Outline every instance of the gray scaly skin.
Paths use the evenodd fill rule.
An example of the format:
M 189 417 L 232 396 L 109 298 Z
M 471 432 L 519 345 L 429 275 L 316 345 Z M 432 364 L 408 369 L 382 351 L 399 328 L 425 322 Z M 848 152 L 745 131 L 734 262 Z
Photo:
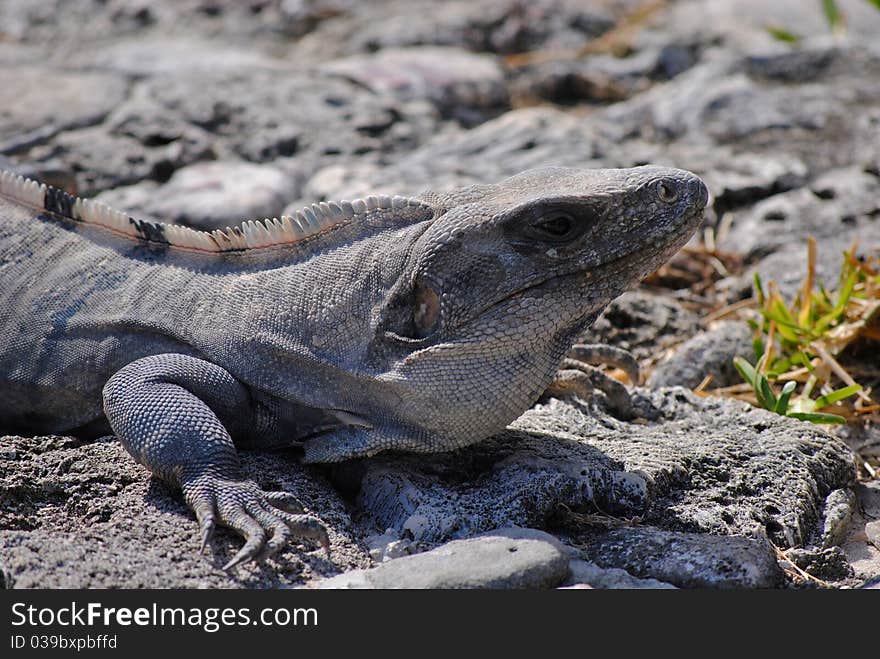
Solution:
M 275 552 L 293 536 L 314 538 L 327 546 L 327 532 L 315 518 L 288 510 L 296 501 L 288 493 L 266 492 L 239 477 L 236 449 L 303 445 L 306 462 L 334 462 L 391 449 L 424 452 L 446 451 L 477 442 L 502 430 L 548 390 L 571 390 L 580 372 L 574 360 L 591 361 L 587 347 L 568 355 L 572 342 L 614 298 L 658 267 L 688 240 L 698 225 L 709 195 L 703 183 L 689 172 L 652 166 L 617 170 L 536 169 L 491 185 L 476 185 L 445 194 L 426 193 L 417 198 L 383 197 L 316 205 L 293 218 L 206 234 L 132 218 L 6 174 L 0 185 L 0 376 L 0 431 L 97 435 L 112 428 L 130 454 L 158 477 L 181 487 L 207 541 L 216 523 L 230 526 L 246 537 L 245 545 L 226 567 Z

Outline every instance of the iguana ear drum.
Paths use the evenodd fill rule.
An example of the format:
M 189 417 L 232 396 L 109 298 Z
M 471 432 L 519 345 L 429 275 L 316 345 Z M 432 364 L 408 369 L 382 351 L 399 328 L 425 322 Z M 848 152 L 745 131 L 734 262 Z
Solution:
M 437 292 L 423 281 L 419 279 L 413 293 L 413 320 L 417 338 L 424 338 L 432 334 L 439 327 L 440 313 L 440 301 Z

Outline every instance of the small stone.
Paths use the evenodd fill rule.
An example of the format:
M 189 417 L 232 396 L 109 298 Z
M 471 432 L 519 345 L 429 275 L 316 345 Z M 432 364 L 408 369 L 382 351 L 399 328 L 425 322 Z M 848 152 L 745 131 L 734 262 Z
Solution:
M 0 109 L 0 146 L 5 153 L 44 141 L 59 131 L 93 125 L 99 122 L 124 100 L 127 92 L 127 82 L 121 77 L 107 73 L 56 70 L 33 66 L 0 66 Z
M 386 49 L 371 55 L 359 55 L 332 61 L 324 67 L 326 71 L 345 76 L 355 80 L 379 94 L 391 95 L 403 101 L 426 99 L 433 102 L 444 115 L 460 119 L 465 124 L 476 123 L 507 108 L 508 100 L 503 70 L 498 60 L 491 55 L 470 53 L 459 48 L 414 47 L 412 48 Z
M 384 534 L 370 536 L 365 539 L 365 544 L 370 548 L 370 556 L 374 562 L 379 563 L 413 554 L 418 551 L 410 540 L 400 538 L 398 533 L 393 529 L 387 529 Z
M 584 550 L 589 559 L 604 568 L 620 568 L 638 577 L 655 579 L 681 587 L 724 588 L 768 588 L 777 586 L 783 581 L 783 574 L 777 562 L 775 552 L 765 539 L 742 536 L 719 536 L 658 530 L 646 527 L 620 528 L 597 534 L 588 540 Z
M 850 565 L 844 552 L 838 547 L 832 547 L 825 549 L 815 550 L 811 549 L 795 548 L 786 551 L 787 558 L 799 568 L 814 577 L 824 580 L 833 581 L 842 580 L 853 576 L 853 569 Z
M 194 164 L 178 170 L 165 185 L 157 186 L 148 183 L 119 189 L 100 195 L 99 199 L 112 206 L 123 208 L 133 214 L 140 212 L 147 216 L 188 225 L 198 229 L 211 230 L 237 225 L 244 221 L 278 217 L 288 200 L 297 195 L 296 182 L 283 170 L 275 166 L 233 161 L 216 161 Z
M 831 492 L 825 500 L 824 511 L 824 520 L 821 544 L 823 548 L 841 544 L 847 535 L 857 502 L 855 494 L 849 489 L 838 489 Z
M 723 387 L 742 381 L 733 364 L 733 358 L 739 356 L 749 359 L 753 356 L 752 339 L 753 332 L 746 323 L 737 321 L 724 321 L 716 324 L 707 331 L 698 334 L 681 345 L 670 358 L 658 365 L 648 378 L 648 385 L 653 387 L 670 386 L 697 387 L 706 376 L 712 375 L 711 387 Z
M 602 568 L 592 562 L 581 560 L 572 560 L 569 565 L 571 572 L 568 582 L 571 587 L 584 587 L 598 589 L 675 589 L 676 587 L 669 583 L 650 578 L 644 579 L 633 576 L 625 570 L 618 568 Z
M 499 535 L 487 535 L 482 537 L 453 541 L 428 552 L 391 560 L 369 570 L 356 570 L 325 580 L 319 584 L 319 588 L 389 588 L 412 589 L 435 588 L 488 588 L 497 589 L 552 588 L 559 585 L 568 575 L 568 558 L 554 545 L 546 541 L 533 539 L 516 539 Z

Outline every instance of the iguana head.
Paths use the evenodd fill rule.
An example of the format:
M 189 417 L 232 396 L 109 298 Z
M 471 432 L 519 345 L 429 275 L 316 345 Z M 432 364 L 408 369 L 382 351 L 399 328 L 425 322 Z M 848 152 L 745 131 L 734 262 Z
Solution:
M 516 311 L 527 298 L 535 306 L 531 309 L 536 318 L 560 318 L 575 331 L 579 320 L 591 316 L 622 291 L 656 269 L 690 238 L 700 221 L 709 193 L 700 179 L 687 171 L 657 167 L 611 170 L 581 170 L 565 168 L 544 168 L 524 172 L 495 185 L 478 185 L 433 198 L 442 214 L 415 244 L 405 272 L 389 304 L 386 330 L 398 337 L 426 345 L 456 338 L 473 340 L 479 335 L 491 336 L 505 310 Z
M 573 338 L 589 324 L 612 299 L 661 265 L 691 237 L 700 221 L 709 193 L 701 180 L 687 171 L 652 166 L 627 169 L 593 170 L 546 168 L 524 172 L 495 185 L 478 185 L 443 195 L 426 194 L 424 198 L 437 207 L 437 217 L 411 246 L 406 265 L 376 319 L 373 354 L 387 360 L 384 378 L 398 392 L 395 413 L 402 422 L 445 436 L 447 443 L 473 441 L 506 425 L 531 405 L 550 383 Z
M 405 268 L 377 317 L 373 346 L 390 362 L 386 376 L 399 390 L 398 415 L 438 434 L 450 429 L 450 435 L 494 431 L 513 420 L 545 390 L 575 335 L 587 327 L 612 299 L 653 271 L 688 241 L 696 229 L 708 200 L 708 189 L 697 176 L 682 170 L 650 166 L 627 169 L 589 170 L 546 168 L 524 172 L 495 185 L 478 185 L 443 195 L 427 194 L 424 198 L 438 208 L 437 217 L 412 245 Z M 453 428 L 457 416 L 468 429 Z

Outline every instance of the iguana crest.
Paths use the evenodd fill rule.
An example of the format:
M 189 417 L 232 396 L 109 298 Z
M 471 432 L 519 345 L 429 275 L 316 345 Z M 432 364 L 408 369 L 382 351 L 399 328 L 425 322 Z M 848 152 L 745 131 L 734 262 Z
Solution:
M 179 225 L 135 219 L 98 201 L 76 197 L 63 191 L 7 171 L 0 171 L 0 195 L 38 210 L 51 213 L 69 220 L 103 228 L 113 233 L 133 239 L 163 244 L 184 250 L 219 253 L 293 245 L 357 221 L 365 221 L 378 211 L 391 210 L 397 211 L 411 207 L 433 212 L 429 204 L 419 199 L 401 196 L 372 195 L 361 199 L 316 203 L 299 210 L 292 216 L 260 220 L 243 221 L 240 225 L 222 230 L 202 231 Z

